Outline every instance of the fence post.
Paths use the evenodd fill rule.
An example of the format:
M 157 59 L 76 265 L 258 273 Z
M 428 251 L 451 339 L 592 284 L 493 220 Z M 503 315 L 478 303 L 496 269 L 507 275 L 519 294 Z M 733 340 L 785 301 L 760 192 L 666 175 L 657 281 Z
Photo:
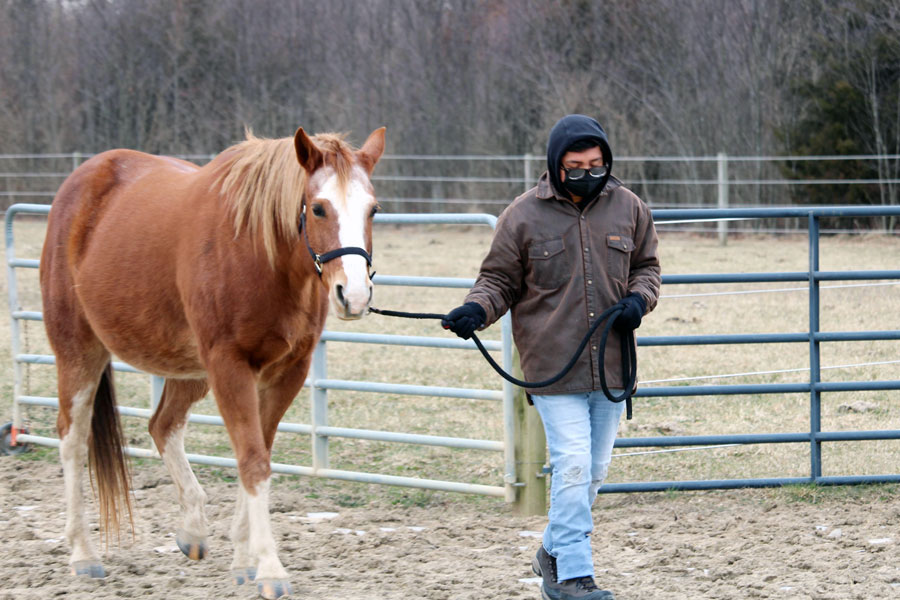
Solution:
M 821 392 L 817 387 L 821 380 L 820 351 L 820 343 L 816 336 L 820 330 L 820 302 L 818 273 L 819 269 L 819 221 L 817 216 L 810 212 L 808 225 L 809 245 L 809 324 L 810 382 L 811 386 L 810 397 L 810 444 L 811 478 L 814 483 L 822 476 L 821 453 L 821 443 L 815 436 L 821 432 Z
M 547 476 L 543 472 L 543 467 L 546 461 L 546 440 L 542 422 L 536 409 L 528 404 L 524 389 L 516 387 L 514 402 L 514 411 L 516 430 L 515 442 L 516 470 L 518 479 L 513 509 L 516 514 L 526 516 L 547 514 L 547 499 L 546 488 Z M 519 357 L 516 351 L 513 361 L 514 367 L 513 371 L 515 378 L 524 378 L 519 365 Z
M 21 310 L 18 297 L 18 289 L 15 268 L 12 263 L 15 257 L 14 228 L 13 230 L 15 212 L 7 209 L 5 216 L 5 247 L 8 294 L 10 315 L 11 351 L 13 362 L 13 397 L 12 418 L 13 434 L 12 441 L 14 446 L 16 432 L 24 430 L 24 419 L 19 399 L 24 393 L 23 383 L 24 369 L 23 365 L 17 358 L 21 352 L 21 337 L 19 320 L 12 316 L 13 311 Z
M 317 386 L 318 381 L 326 378 L 327 370 L 326 341 L 320 340 L 313 353 L 312 370 L 311 401 L 311 408 L 310 406 L 312 430 L 312 461 L 314 469 L 329 469 L 328 442 L 328 436 L 320 435 L 317 429 L 328 425 L 327 390 Z
M 157 375 L 151 375 L 151 412 L 155 413 L 155 412 L 161 401 L 164 390 L 165 382 L 165 378 Z
M 727 155 L 721 152 L 717 154 L 718 176 L 718 209 L 728 209 L 729 201 L 728 195 L 729 191 L 728 186 L 728 166 Z M 720 219 L 717 224 L 719 244 L 723 246 L 727 244 L 727 238 L 728 222 Z
M 523 171 L 524 183 L 524 187 L 523 191 L 528 191 L 532 186 L 532 167 L 533 155 L 530 153 L 526 153 L 524 156 Z
M 504 454 L 504 470 L 505 500 L 509 503 L 515 502 L 519 470 L 516 463 L 516 450 L 514 441 L 516 437 L 517 428 L 516 423 L 515 397 L 517 389 L 512 383 L 504 379 L 502 383 L 503 400 Z M 511 373 L 516 367 L 514 352 L 510 312 L 507 311 L 500 319 L 501 331 L 502 361 L 503 369 Z

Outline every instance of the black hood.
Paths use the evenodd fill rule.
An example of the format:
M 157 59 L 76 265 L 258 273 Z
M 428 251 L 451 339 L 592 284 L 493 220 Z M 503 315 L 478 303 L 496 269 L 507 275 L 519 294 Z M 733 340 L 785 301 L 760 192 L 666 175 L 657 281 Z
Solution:
M 554 189 L 559 193 L 568 195 L 561 183 L 559 175 L 561 160 L 569 147 L 576 142 L 587 139 L 594 140 L 600 146 L 604 160 L 608 170 L 599 188 L 600 192 L 605 186 L 610 175 L 613 159 L 606 134 L 600 124 L 593 118 L 578 114 L 572 114 L 561 118 L 552 128 L 549 136 L 547 150 L 547 164 L 549 177 Z

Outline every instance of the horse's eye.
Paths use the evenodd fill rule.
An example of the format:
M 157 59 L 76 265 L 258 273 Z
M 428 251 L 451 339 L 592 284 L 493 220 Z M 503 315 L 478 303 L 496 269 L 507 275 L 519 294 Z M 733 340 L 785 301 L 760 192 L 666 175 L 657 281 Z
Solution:
M 381 206 L 377 204 L 372 207 L 370 215 L 372 217 L 381 210 Z
M 312 207 L 313 214 L 317 217 L 326 217 L 326 212 L 324 206 L 320 204 L 314 204 Z

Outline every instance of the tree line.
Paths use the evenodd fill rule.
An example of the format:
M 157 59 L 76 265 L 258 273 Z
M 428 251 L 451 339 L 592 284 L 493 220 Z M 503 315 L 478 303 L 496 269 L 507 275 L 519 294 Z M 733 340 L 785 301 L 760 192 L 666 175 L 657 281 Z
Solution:
M 309 131 L 346 131 L 358 143 L 375 127 L 387 125 L 389 154 L 543 155 L 548 130 L 561 115 L 577 112 L 595 116 L 608 132 L 614 154 L 621 156 L 804 155 L 880 154 L 895 158 L 839 162 L 751 163 L 733 166 L 732 178 L 833 178 L 898 180 L 900 171 L 900 0 L 424 0 L 1 0 L 0 11 L 0 153 L 96 152 L 116 146 L 169 154 L 214 153 L 242 138 L 245 126 L 262 136 L 283 137 L 301 125 Z M 714 186 L 651 186 L 639 182 L 669 178 L 714 179 L 715 163 L 646 161 L 618 165 L 613 169 L 649 201 L 696 203 L 713 198 Z M 787 202 L 897 204 L 897 182 L 854 186 L 742 186 L 736 202 L 762 204 Z M 415 161 L 393 160 L 383 171 L 411 175 L 522 176 L 521 163 L 514 161 Z M 383 185 L 389 194 L 458 197 L 474 194 L 467 183 Z M 512 197 L 522 185 L 499 186 L 493 194 Z

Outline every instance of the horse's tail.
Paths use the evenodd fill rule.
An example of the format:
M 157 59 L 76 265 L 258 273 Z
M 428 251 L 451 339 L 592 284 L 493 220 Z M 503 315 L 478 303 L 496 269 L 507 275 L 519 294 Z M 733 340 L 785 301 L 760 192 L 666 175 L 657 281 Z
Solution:
M 99 511 L 107 545 L 111 531 L 115 531 L 118 542 L 123 512 L 127 512 L 133 536 L 134 532 L 133 509 L 131 499 L 131 483 L 130 472 L 124 451 L 125 441 L 116 405 L 112 367 L 109 362 L 102 375 L 95 395 L 89 444 L 89 460 L 92 486 L 96 483 Z

